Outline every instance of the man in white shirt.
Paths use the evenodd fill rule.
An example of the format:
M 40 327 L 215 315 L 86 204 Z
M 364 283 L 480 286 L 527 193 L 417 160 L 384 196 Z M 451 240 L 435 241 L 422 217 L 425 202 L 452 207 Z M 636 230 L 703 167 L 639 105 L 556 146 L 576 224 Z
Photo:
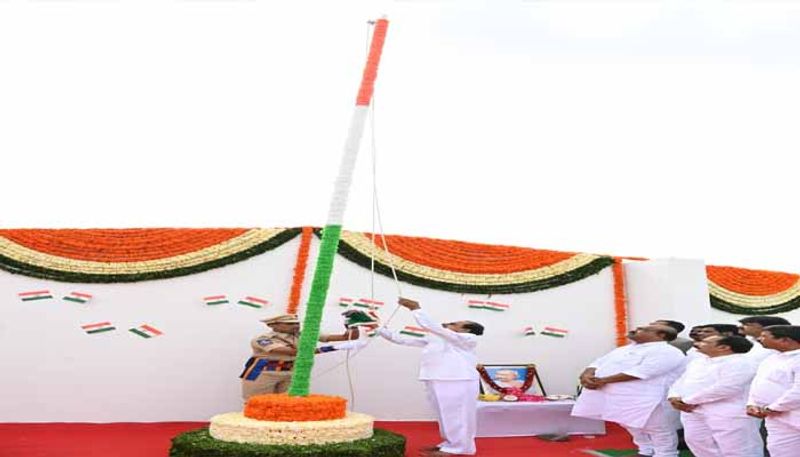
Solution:
M 667 389 L 682 371 L 685 358 L 682 352 L 667 343 L 676 338 L 677 334 L 673 328 L 665 326 L 648 325 L 629 332 L 628 336 L 634 343 L 614 350 L 591 363 L 579 377 L 584 389 L 571 412 L 573 416 L 604 420 L 621 424 L 631 435 L 638 448 L 638 456 L 678 457 L 678 441 L 671 410 L 666 401 Z
M 420 362 L 419 379 L 425 383 L 429 401 L 437 413 L 440 432 L 443 442 L 437 446 L 423 450 L 425 456 L 446 456 L 454 454 L 471 455 L 476 454 L 475 440 L 477 399 L 479 391 L 479 377 L 477 369 L 477 336 L 483 335 L 483 326 L 473 321 L 462 321 L 440 324 L 432 320 L 420 307 L 416 301 L 400 298 L 398 304 L 410 310 L 418 325 L 428 331 L 430 335 L 423 338 L 405 337 L 396 332 L 392 332 L 385 328 L 379 329 L 379 334 L 391 342 L 423 348 Z
M 778 353 L 767 357 L 761 364 L 751 385 L 746 414 L 759 418 L 764 418 L 768 434 L 767 447 L 771 457 L 797 457 L 800 453 L 800 326 L 779 325 L 766 327 L 761 333 L 760 340 L 764 347 L 778 351 Z
M 691 361 L 683 374 L 670 388 L 668 399 L 673 407 L 681 412 L 681 420 L 684 426 L 684 437 L 694 457 L 763 457 L 763 442 L 759 433 L 760 421 L 746 415 L 746 406 L 748 389 L 757 368 L 745 355 L 752 348 L 752 343 L 743 337 L 735 336 L 712 336 L 696 344 L 698 351 L 706 356 Z
M 769 356 L 778 353 L 775 350 L 766 348 L 758 341 L 762 331 L 766 327 L 774 325 L 790 325 L 790 322 L 784 318 L 772 316 L 749 316 L 739 320 L 740 324 L 739 331 L 755 344 L 747 356 L 757 365 Z
M 738 326 L 731 324 L 706 324 L 692 328 L 695 332 L 695 338 L 696 343 L 702 341 L 706 338 L 714 336 L 738 336 Z M 687 364 L 697 358 L 705 358 L 704 354 L 698 351 L 695 343 L 695 347 L 692 348 L 686 353 L 687 357 Z

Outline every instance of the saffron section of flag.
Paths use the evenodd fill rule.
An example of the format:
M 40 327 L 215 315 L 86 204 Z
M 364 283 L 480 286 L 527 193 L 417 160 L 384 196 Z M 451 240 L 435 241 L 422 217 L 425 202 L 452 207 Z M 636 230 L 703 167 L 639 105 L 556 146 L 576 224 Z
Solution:
M 130 328 L 129 331 L 135 334 L 144 338 L 149 338 L 161 335 L 163 334 L 163 332 L 147 324 L 143 324 L 134 328 Z
M 530 336 L 537 335 L 533 326 L 526 326 L 527 327 L 524 327 L 522 333 L 523 331 L 524 336 Z
M 340 297 L 339 302 L 339 306 L 342 307 L 348 307 L 352 305 L 353 305 L 354 301 L 352 298 L 342 297 Z
M 484 305 L 484 309 L 494 311 L 507 311 L 510 307 L 510 305 L 497 302 L 487 301 Z
M 404 335 L 416 337 L 424 337 L 428 335 L 429 331 L 425 329 L 419 327 L 411 326 L 405 326 L 399 333 Z
M 542 335 L 561 338 L 566 337 L 569 332 L 568 330 L 547 326 L 549 327 L 544 327 L 540 334 Z
M 224 304 L 228 304 L 229 302 L 227 295 L 221 294 L 223 295 L 215 295 L 211 296 L 203 297 L 204 304 L 211 306 Z
M 247 306 L 255 308 L 261 308 L 268 305 L 270 303 L 265 299 L 253 296 L 247 296 L 237 302 L 240 305 Z
M 360 298 L 353 305 L 354 307 L 365 308 L 370 308 L 375 309 L 383 306 L 384 302 L 372 299 Z
M 69 294 L 63 297 L 63 300 L 68 301 L 85 304 L 90 301 L 94 297 L 90 294 L 81 292 L 70 292 Z
M 30 291 L 22 292 L 18 293 L 19 298 L 23 301 L 31 301 L 47 299 L 52 299 L 53 297 L 50 290 L 38 290 L 36 291 Z
M 115 330 L 116 328 L 109 322 L 98 322 L 100 323 L 85 324 L 80 327 L 88 334 L 93 334 L 106 332 Z

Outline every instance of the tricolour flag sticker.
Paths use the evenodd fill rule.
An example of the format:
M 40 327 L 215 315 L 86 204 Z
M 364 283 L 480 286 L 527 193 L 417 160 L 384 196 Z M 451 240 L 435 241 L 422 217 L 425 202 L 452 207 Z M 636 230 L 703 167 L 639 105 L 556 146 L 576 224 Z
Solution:
M 548 336 L 561 338 L 566 337 L 569 332 L 565 329 L 556 328 L 552 327 L 544 327 L 540 334 Z
M 537 335 L 533 326 L 527 326 L 523 328 L 523 332 L 524 336 L 530 336 Z
M 88 334 L 92 334 L 105 332 L 117 329 L 109 322 L 98 322 L 100 323 L 86 324 L 80 327 Z
M 404 335 L 416 337 L 425 337 L 430 332 L 423 328 L 412 326 L 405 326 L 399 333 Z
M 342 297 L 339 300 L 339 306 L 342 307 L 348 307 L 352 305 L 353 305 L 354 301 L 352 298 Z
M 469 300 L 468 303 L 468 307 L 472 309 L 484 309 L 485 301 L 477 300 Z
M 161 335 L 164 333 L 148 324 L 143 324 L 138 327 L 130 328 L 129 331 L 135 334 L 144 338 L 149 338 Z
M 224 295 L 215 295 L 211 296 L 203 297 L 205 304 L 211 306 L 217 305 L 228 304 L 229 302 L 227 296 L 223 294 Z
M 30 291 L 18 293 L 19 298 L 23 301 L 31 301 L 47 299 L 52 299 L 53 297 L 49 290 L 40 290 L 36 291 Z
M 63 300 L 75 302 L 84 304 L 90 301 L 94 297 L 90 294 L 79 292 L 70 292 L 69 294 L 63 297 Z
M 246 297 L 238 301 L 239 305 L 247 306 L 255 308 L 262 308 L 270 303 L 265 299 L 253 296 L 246 296 Z
M 486 301 L 484 305 L 484 309 L 490 310 L 493 311 L 507 311 L 510 307 L 510 305 L 497 302 Z
M 365 308 L 370 308 L 375 309 L 380 307 L 384 305 L 384 302 L 376 300 L 361 298 L 353 304 L 354 307 Z

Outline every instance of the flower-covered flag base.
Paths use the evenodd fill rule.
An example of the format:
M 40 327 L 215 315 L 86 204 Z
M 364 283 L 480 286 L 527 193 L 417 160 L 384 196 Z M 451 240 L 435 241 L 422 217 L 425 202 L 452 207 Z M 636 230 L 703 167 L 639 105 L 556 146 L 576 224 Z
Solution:
M 371 416 L 347 411 L 345 398 L 325 395 L 291 396 L 284 394 L 254 395 L 247 402 L 243 412 L 234 412 L 217 415 L 211 419 L 209 428 L 187 433 L 174 438 L 170 455 L 199 457 L 284 456 L 403 456 L 405 449 L 405 439 L 401 436 L 373 429 L 374 420 Z
M 173 439 L 169 457 L 291 457 L 295 456 L 312 457 L 401 457 L 405 455 L 405 438 L 401 435 L 379 429 L 375 429 L 371 437 L 350 442 L 327 444 L 293 445 L 270 445 L 227 442 L 214 439 L 210 434 L 208 428 L 182 433 Z

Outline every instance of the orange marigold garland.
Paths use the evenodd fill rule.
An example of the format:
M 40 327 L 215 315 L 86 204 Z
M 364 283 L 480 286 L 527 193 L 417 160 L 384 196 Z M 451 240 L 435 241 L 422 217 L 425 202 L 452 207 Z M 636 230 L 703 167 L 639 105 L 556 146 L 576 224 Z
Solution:
M 294 270 L 293 281 L 287 308 L 287 313 L 292 314 L 296 314 L 298 310 L 300 301 L 300 296 L 305 276 L 305 272 L 307 266 L 313 229 L 312 227 L 303 227 L 302 232 L 299 250 Z
M 613 266 L 614 290 L 615 327 L 616 335 L 616 342 L 617 346 L 624 346 L 627 342 L 627 302 L 625 290 L 623 263 L 621 258 L 615 258 Z
M 788 273 L 710 265 L 706 267 L 711 304 L 715 308 L 737 314 L 771 314 L 791 311 L 800 307 L 800 275 Z
M 312 394 L 305 396 L 290 396 L 286 394 L 266 394 L 253 396 L 247 401 L 244 411 L 244 416 L 255 420 L 297 422 L 343 419 L 346 415 L 346 405 L 347 401 L 343 398 L 335 396 Z

